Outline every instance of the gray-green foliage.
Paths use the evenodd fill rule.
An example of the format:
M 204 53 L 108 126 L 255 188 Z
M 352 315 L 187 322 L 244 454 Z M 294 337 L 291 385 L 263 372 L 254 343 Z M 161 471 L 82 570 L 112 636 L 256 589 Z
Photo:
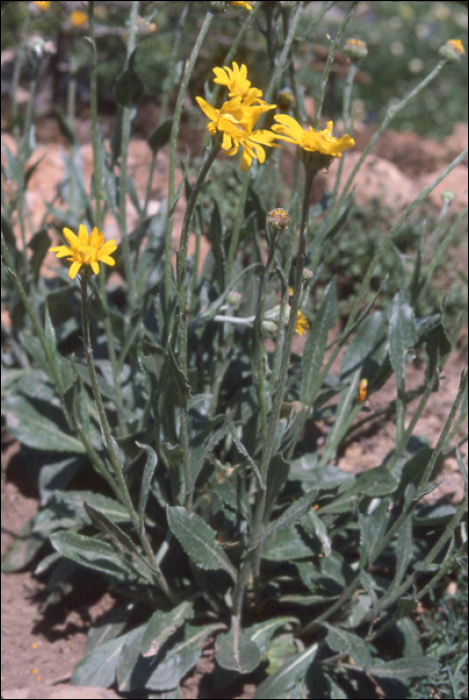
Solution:
M 82 299 L 62 267 L 51 280 L 40 273 L 50 243 L 48 218 L 25 247 L 17 244 L 15 223 L 27 220 L 27 163 L 35 148 L 32 109 L 18 134 L 19 152 L 5 151 L 2 226 L 2 292 L 12 325 L 2 325 L 2 406 L 11 434 L 42 457 L 38 482 L 42 509 L 27 525 L 2 565 L 5 572 L 22 569 L 39 560 L 37 571 L 58 588 L 73 583 L 76 569 L 84 567 L 124 594 L 89 633 L 85 657 L 76 666 L 72 681 L 158 697 L 180 697 L 181 680 L 197 663 L 209 639 L 214 644 L 219 688 L 252 673 L 259 698 L 368 696 L 372 677 L 387 697 L 404 697 L 417 677 L 438 678 L 441 663 L 428 650 L 414 616 L 416 605 L 450 572 L 466 565 L 464 520 L 467 507 L 467 477 L 459 450 L 461 428 L 468 414 L 467 372 L 434 447 L 420 435 L 418 421 L 457 342 L 465 317 L 448 329 L 443 302 L 438 312 L 421 318 L 415 310 L 431 276 L 431 248 L 417 247 L 413 266 L 398 268 L 401 283 L 384 304 L 374 305 L 385 291 L 381 262 L 397 242 L 406 219 L 443 176 L 439 177 L 389 228 L 374 247 L 341 333 L 332 336 L 342 302 L 336 276 L 330 275 L 322 293 L 319 286 L 354 207 L 350 194 L 327 201 L 305 246 L 297 241 L 308 228 L 309 198 L 304 198 L 300 227 L 300 188 L 286 201 L 274 150 L 266 162 L 239 176 L 233 163 L 216 164 L 203 183 L 199 177 L 213 153 L 197 164 L 197 181 L 183 162 L 184 180 L 155 215 L 147 212 L 150 187 L 142 202 L 122 160 L 128 149 L 134 108 L 151 81 L 145 71 L 158 64 L 157 41 L 137 37 L 131 25 L 126 64 L 114 88 L 119 115 L 111 149 L 93 126 L 94 174 L 90 197 L 76 140 L 64 112 L 55 111 L 68 145 L 61 199 L 46 205 L 57 226 L 76 229 L 83 220 L 101 229 L 105 211 L 125 225 L 126 191 L 140 218 L 114 256 L 122 282 L 105 288 L 105 271 L 82 286 Z M 245 10 L 237 44 L 248 30 L 260 41 L 259 26 L 267 38 L 266 62 L 274 68 L 261 86 L 273 101 L 284 78 L 298 101 L 302 93 L 289 66 L 299 50 L 294 27 L 313 31 L 322 18 L 304 12 L 307 3 L 256 5 L 258 28 Z M 202 40 L 218 16 L 208 13 L 196 38 L 185 10 L 174 27 L 173 61 L 157 83 L 169 105 L 177 87 L 174 114 L 149 132 L 148 143 L 154 158 L 169 141 L 171 167 L 177 164 L 176 139 L 189 79 Z M 395 445 L 383 461 L 356 475 L 335 466 L 342 446 L 360 427 L 396 415 Z M 461 503 L 428 505 L 421 498 L 434 489 L 442 460 L 453 451 L 466 483 Z M 183 190 L 192 209 L 183 221 L 183 236 L 195 232 L 195 252 L 185 265 L 185 250 L 179 251 L 177 276 L 170 265 L 172 218 Z M 294 319 L 287 327 L 289 304 L 299 304 L 311 321 L 302 356 L 289 351 Z M 380 410 L 356 397 L 362 379 L 367 379 L 370 397 L 388 381 L 394 382 L 396 398 Z M 293 219 L 289 231 L 274 232 L 265 215 L 281 201 Z M 410 390 L 405 376 L 416 353 L 423 361 L 420 385 Z M 442 242 L 454 235 L 442 216 L 433 240 L 441 254 Z M 299 284 L 294 275 L 306 253 L 314 269 Z M 188 36 L 193 46 L 181 80 L 182 45 Z M 348 3 L 337 38 L 353 18 L 356 3 Z M 199 257 L 202 235 L 212 244 L 203 264 Z M 87 313 L 91 319 L 93 357 L 87 345 Z M 378 293 L 369 289 L 373 274 L 381 278 Z M 414 94 L 398 103 L 403 110 Z M 339 369 L 333 363 L 343 349 Z M 229 66 L 233 54 L 219 63 Z

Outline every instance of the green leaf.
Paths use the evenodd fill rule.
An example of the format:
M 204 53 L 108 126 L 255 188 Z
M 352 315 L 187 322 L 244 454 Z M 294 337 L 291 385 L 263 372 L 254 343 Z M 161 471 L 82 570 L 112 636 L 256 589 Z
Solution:
M 237 579 L 237 572 L 223 550 L 216 542 L 216 533 L 202 518 L 195 513 L 189 514 L 184 507 L 177 506 L 173 507 L 167 506 L 167 514 L 169 526 L 185 551 L 194 562 L 203 569 L 214 570 L 223 569 L 230 575 L 235 583 Z
M 54 406 L 45 402 L 43 412 L 39 412 L 27 398 L 19 394 L 10 396 L 3 402 L 3 411 L 7 414 L 9 430 L 18 440 L 24 444 L 37 449 L 84 454 L 85 449 L 82 443 L 74 437 L 64 432 L 58 427 L 57 423 L 47 417 L 62 417 L 60 411 Z
M 239 628 L 239 623 L 237 617 L 232 617 L 232 625 L 229 633 L 217 636 L 216 653 L 216 660 L 221 667 L 242 674 L 246 674 L 252 672 L 260 663 L 261 658 L 259 649 L 255 643 L 248 634 L 242 632 Z
M 173 121 L 173 118 L 169 118 L 152 129 L 148 135 L 146 140 L 154 156 L 156 156 L 159 150 L 168 144 L 170 139 Z
M 312 553 L 311 548 L 305 543 L 294 525 L 276 532 L 267 540 L 263 552 L 263 558 L 275 561 L 286 561 L 310 557 Z
M 429 676 L 440 671 L 440 663 L 436 660 L 423 655 L 421 656 L 408 657 L 389 661 L 375 661 L 373 667 L 368 668 L 368 672 L 377 677 L 402 679 L 416 677 Z
M 37 284 L 40 272 L 40 270 L 46 254 L 50 248 L 52 240 L 49 235 L 47 229 L 41 229 L 33 235 L 27 246 L 32 250 L 32 255 L 30 260 L 30 264 L 35 284 Z
M 206 638 L 220 628 L 221 624 L 210 624 L 199 627 L 194 627 L 186 623 L 165 644 L 157 657 L 146 658 L 141 655 L 141 645 L 146 625 L 135 629 L 126 639 L 118 661 L 117 672 L 118 688 L 120 692 L 128 692 L 141 691 L 142 687 L 159 692 L 175 689 L 184 675 L 196 665 L 202 655 L 202 648 Z
M 375 510 L 370 516 L 366 516 L 360 513 L 359 518 L 361 541 L 360 566 L 364 566 L 366 560 L 371 561 L 373 560 L 375 550 L 382 540 L 385 534 L 388 524 L 387 511 L 390 503 L 390 499 L 384 498 Z
M 418 337 L 413 310 L 401 290 L 394 297 L 390 313 L 389 326 L 390 360 L 396 375 L 397 386 L 399 391 L 404 391 L 405 366 L 409 359 L 408 350 L 416 344 Z
M 453 345 L 449 338 L 445 326 L 441 320 L 438 324 L 426 332 L 425 337 L 425 347 L 428 358 L 426 370 L 425 374 L 427 382 L 436 378 L 436 382 L 434 386 L 434 391 L 438 390 L 439 371 L 446 359 L 448 355 L 453 349 Z
M 168 344 L 167 348 L 168 352 L 168 360 L 169 376 L 175 395 L 175 397 L 180 405 L 182 396 L 188 398 L 191 396 L 191 389 L 188 381 L 180 367 L 178 362 L 170 345 Z
M 259 481 L 259 484 L 264 491 L 266 488 L 264 481 L 256 464 L 252 458 L 249 454 L 247 450 L 238 437 L 232 420 L 230 408 L 226 410 L 226 419 L 228 423 L 229 428 L 232 435 L 233 439 L 240 454 L 244 456 L 255 473 Z
M 180 627 L 188 620 L 193 617 L 193 603 L 185 601 L 172 610 L 166 613 L 159 611 L 152 614 L 145 628 L 142 639 L 141 646 L 141 652 L 144 657 L 155 656 L 160 650 L 163 645 L 176 630 Z
M 57 120 L 57 124 L 58 124 L 61 135 L 67 140 L 69 146 L 73 146 L 76 142 L 76 138 L 75 133 L 72 127 L 71 127 L 65 114 L 63 111 L 57 104 L 53 103 L 51 106 L 52 111 Z
M 127 551 L 133 554 L 137 552 L 136 546 L 125 532 L 98 510 L 89 505 L 86 501 L 83 502 L 84 508 L 92 523 L 96 527 L 109 535 L 116 548 L 117 552 L 123 553 Z
M 72 677 L 72 685 L 92 685 L 106 688 L 111 686 L 115 680 L 120 654 L 128 637 L 132 635 L 133 630 L 126 634 L 106 642 L 94 648 L 88 653 L 75 665 Z
M 309 331 L 307 340 L 305 344 L 302 358 L 303 380 L 300 397 L 301 402 L 309 406 L 313 402 L 314 397 L 310 395 L 312 387 L 319 372 L 323 360 L 328 336 L 328 332 L 335 322 L 337 315 L 337 280 L 335 275 L 325 290 L 323 299 Z
M 114 548 L 108 543 L 89 537 L 72 532 L 66 532 L 62 531 L 52 535 L 50 540 L 54 548 L 64 556 L 83 566 L 94 570 L 99 571 L 128 584 L 130 580 L 135 580 L 136 576 L 135 572 L 123 562 L 122 557 L 116 555 Z
M 254 695 L 255 700 L 282 700 L 293 696 L 288 693 L 296 686 L 303 683 L 308 670 L 316 655 L 320 645 L 316 643 L 307 649 L 292 657 L 277 671 L 259 685 Z M 306 697 L 302 695 L 298 697 Z
M 46 542 L 46 538 L 38 533 L 33 533 L 33 527 L 37 516 L 34 516 L 24 525 L 7 554 L 2 560 L 0 569 L 4 572 L 14 572 L 19 571 L 26 567 L 34 558 L 38 552 Z
M 347 346 L 341 364 L 341 380 L 345 380 L 360 369 L 362 378 L 371 376 L 376 372 L 376 368 L 381 365 L 386 353 L 386 333 L 383 315 L 381 312 L 377 312 L 364 319 L 355 335 Z
M 137 46 L 132 53 L 128 61 L 128 65 L 116 78 L 114 86 L 114 96 L 117 104 L 121 107 L 130 107 L 138 104 L 142 98 L 144 93 L 144 86 L 139 76 L 134 67 L 134 61 L 136 53 L 139 47 Z
M 140 491 L 138 507 L 138 513 L 140 521 L 140 530 L 143 534 L 144 528 L 144 519 L 146 506 L 152 480 L 157 463 L 157 456 L 153 448 L 148 445 L 143 444 L 136 441 L 136 445 L 145 451 L 147 455 L 147 459 L 142 477 Z
M 283 616 L 269 619 L 254 625 L 245 630 L 245 634 L 247 634 L 256 645 L 262 655 L 266 653 L 270 640 L 278 629 L 285 626 L 291 626 L 291 624 L 298 624 L 298 618 L 290 616 Z
M 347 632 L 341 628 L 331 626 L 327 623 L 321 623 L 327 628 L 328 632 L 326 639 L 329 646 L 333 651 L 344 652 L 351 656 L 356 663 L 364 669 L 367 670 L 373 665 L 373 660 L 370 652 L 361 638 L 353 633 Z
M 307 513 L 310 508 L 312 503 L 316 498 L 319 492 L 318 488 L 314 487 L 296 501 L 289 507 L 269 526 L 265 530 L 251 545 L 249 549 L 253 549 L 268 538 L 272 534 L 277 531 L 295 524 L 299 520 Z

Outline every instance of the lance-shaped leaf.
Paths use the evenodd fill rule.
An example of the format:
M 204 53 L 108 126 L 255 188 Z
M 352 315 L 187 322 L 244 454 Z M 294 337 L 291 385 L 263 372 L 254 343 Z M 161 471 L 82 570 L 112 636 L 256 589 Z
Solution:
M 110 544 L 82 535 L 72 532 L 66 532 L 62 531 L 52 535 L 50 540 L 54 548 L 66 557 L 85 567 L 99 571 L 124 582 L 128 582 L 136 578 L 135 572 L 131 570 L 115 552 L 114 548 Z
M 173 507 L 167 506 L 167 515 L 170 528 L 191 560 L 203 569 L 212 570 L 224 569 L 236 583 L 237 577 L 236 570 L 216 540 L 216 533 L 202 518 L 195 513 L 189 514 L 184 507 L 177 506 Z
M 146 626 L 141 643 L 141 652 L 144 657 L 148 657 L 156 655 L 170 636 L 189 619 L 193 616 L 193 603 L 185 601 L 169 612 L 156 611 L 151 617 Z
M 268 538 L 273 533 L 296 523 L 302 516 L 306 514 L 317 496 L 319 489 L 313 486 L 309 491 L 296 501 L 274 522 L 268 527 L 264 531 L 251 545 L 249 549 L 253 549 Z
M 326 623 L 322 623 L 328 630 L 326 641 L 331 649 L 338 652 L 345 652 L 350 655 L 357 664 L 365 669 L 369 669 L 372 666 L 373 660 L 370 652 L 362 639 L 358 636 L 341 628 L 333 627 Z
M 427 656 L 420 655 L 418 656 L 409 657 L 387 661 L 376 661 L 374 666 L 368 669 L 368 672 L 377 677 L 402 679 L 406 678 L 428 676 L 440 671 L 440 665 L 438 661 Z
M 309 405 L 313 401 L 314 397 L 310 396 L 311 389 L 319 372 L 323 359 L 328 336 L 328 332 L 335 322 L 337 315 L 337 302 L 336 277 L 334 277 L 326 288 L 322 302 L 311 326 L 302 356 L 303 378 L 302 390 L 300 399 L 304 404 Z
M 399 291 L 394 298 L 390 314 L 389 325 L 390 359 L 396 374 L 397 387 L 401 392 L 404 388 L 405 367 L 408 357 L 408 350 L 416 344 L 418 338 L 413 309 L 407 301 L 402 291 Z
M 138 507 L 138 512 L 140 523 L 140 532 L 143 533 L 144 529 L 144 514 L 153 476 L 157 463 L 157 456 L 153 448 L 148 445 L 140 443 L 136 441 L 137 446 L 143 449 L 147 453 L 147 458 L 141 482 L 140 493 Z
M 280 669 L 270 676 L 258 686 L 254 696 L 255 700 L 281 700 L 292 697 L 306 697 L 303 695 L 289 694 L 297 685 L 302 685 L 304 681 L 309 668 L 317 653 L 319 645 L 316 643 L 307 649 L 291 657 Z
M 252 672 L 259 664 L 261 659 L 260 652 L 258 647 L 248 634 L 242 632 L 239 628 L 239 622 L 236 617 L 232 617 L 232 624 L 229 632 L 217 637 L 216 659 L 221 667 L 242 674 L 246 674 Z
M 18 394 L 7 397 L 2 406 L 3 411 L 7 413 L 9 430 L 23 444 L 42 450 L 76 453 L 85 453 L 85 448 L 79 440 L 63 431 L 54 419 L 60 419 L 59 412 L 55 406 L 41 402 L 44 408 L 41 412 L 24 396 Z

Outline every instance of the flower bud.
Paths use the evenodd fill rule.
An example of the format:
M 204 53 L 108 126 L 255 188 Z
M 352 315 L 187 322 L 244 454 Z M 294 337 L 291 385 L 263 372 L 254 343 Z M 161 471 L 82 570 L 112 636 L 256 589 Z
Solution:
M 266 219 L 267 225 L 274 229 L 278 231 L 288 228 L 291 222 L 291 219 L 286 210 L 281 208 L 278 208 L 268 212 Z
M 352 60 L 357 60 L 367 57 L 368 51 L 366 43 L 359 39 L 347 39 L 344 49 L 344 53 Z
M 230 291 L 227 295 L 226 299 L 229 304 L 234 308 L 238 308 L 242 299 L 242 294 L 238 292 L 234 291 Z
M 456 64 L 460 62 L 461 56 L 465 55 L 465 51 L 461 41 L 459 40 L 448 40 L 444 46 L 440 47 L 439 52 L 440 56 L 446 59 L 448 63 L 452 64 Z

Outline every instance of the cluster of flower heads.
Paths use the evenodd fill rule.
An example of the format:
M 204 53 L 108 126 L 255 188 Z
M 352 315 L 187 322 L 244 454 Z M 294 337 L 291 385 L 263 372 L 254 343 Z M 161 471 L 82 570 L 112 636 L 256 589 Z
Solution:
M 214 82 L 226 87 L 229 99 L 218 109 L 210 105 L 201 97 L 196 98 L 199 105 L 210 121 L 207 127 L 210 134 L 220 140 L 221 148 L 229 155 L 234 155 L 242 148 L 241 169 L 244 173 L 252 162 L 253 158 L 257 158 L 262 164 L 265 160 L 266 154 L 263 146 L 272 146 L 275 139 L 275 134 L 268 130 L 255 129 L 256 122 L 262 114 L 277 107 L 262 100 L 262 90 L 251 86 L 251 82 L 247 78 L 247 69 L 245 65 L 240 66 L 234 61 L 231 68 L 227 67 L 221 68 L 217 67 L 213 69 L 216 76 Z
M 277 107 L 262 100 L 262 91 L 252 86 L 247 77 L 247 68 L 243 63 L 240 68 L 234 61 L 231 67 L 215 67 L 213 71 L 216 77 L 213 82 L 227 87 L 228 98 L 218 110 L 200 97 L 195 98 L 199 105 L 210 121 L 207 128 L 212 136 L 219 139 L 223 150 L 229 155 L 234 155 L 242 147 L 241 169 L 244 173 L 256 157 L 263 164 L 266 156 L 264 146 L 273 147 L 276 139 L 298 144 L 300 151 L 300 156 L 307 166 L 311 165 L 318 170 L 328 166 L 334 158 L 340 158 L 343 151 L 354 146 L 354 140 L 347 135 L 337 140 L 332 134 L 333 122 L 328 122 L 326 130 L 321 131 L 313 130 L 311 126 L 307 131 L 290 115 L 275 115 L 274 119 L 278 122 L 269 130 L 256 130 L 255 125 L 261 114 Z M 315 161 L 311 159 L 310 153 L 315 153 Z

